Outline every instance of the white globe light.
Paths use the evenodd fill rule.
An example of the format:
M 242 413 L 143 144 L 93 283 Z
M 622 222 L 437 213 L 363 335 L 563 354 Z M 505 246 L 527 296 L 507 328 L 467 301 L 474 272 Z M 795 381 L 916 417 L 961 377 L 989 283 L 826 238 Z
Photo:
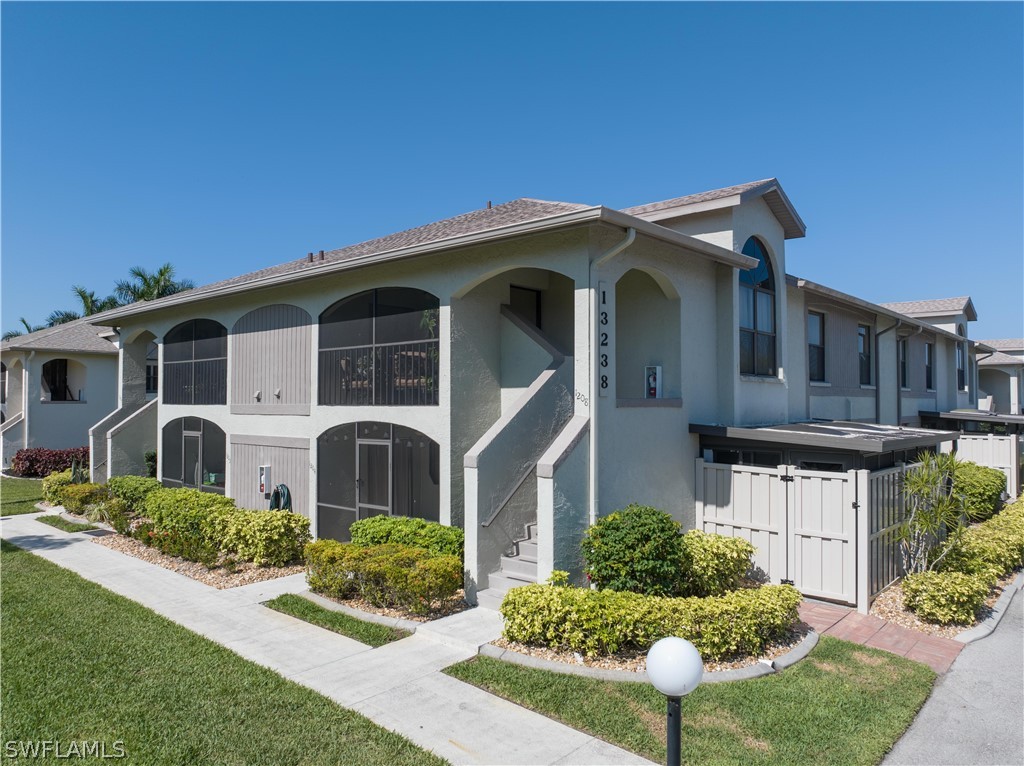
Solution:
M 646 663 L 646 672 L 652 683 L 660 692 L 670 697 L 681 697 L 693 691 L 701 682 L 703 674 L 703 664 L 701 656 L 691 642 L 678 637 L 666 637 L 655 643 L 648 652 Z

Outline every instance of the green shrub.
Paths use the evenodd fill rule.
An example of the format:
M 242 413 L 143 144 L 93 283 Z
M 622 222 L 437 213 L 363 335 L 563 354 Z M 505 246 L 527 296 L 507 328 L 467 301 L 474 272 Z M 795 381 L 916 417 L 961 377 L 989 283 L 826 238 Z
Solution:
M 635 592 L 650 595 L 669 595 L 677 592 L 685 561 L 680 525 L 666 513 L 650 507 L 632 505 L 599 519 L 586 533 L 581 545 L 587 577 L 598 589 Z
M 96 520 L 102 521 L 111 525 L 117 534 L 127 534 L 132 517 L 128 509 L 127 503 L 122 499 L 118 497 L 112 497 L 109 500 L 97 507 Z
M 680 592 L 683 596 L 714 596 L 721 595 L 737 587 L 740 579 L 751 567 L 755 547 L 746 540 L 715 534 L 709 534 L 692 529 L 683 536 L 684 569 Z
M 999 577 L 1006 575 L 1024 565 L 1024 498 L 1007 507 L 987 521 L 967 529 L 956 539 L 947 544 L 942 550 L 945 554 L 939 562 L 938 569 L 942 571 L 952 571 L 970 574 L 982 574 Z
M 222 543 L 224 549 L 238 554 L 240 558 L 262 565 L 283 566 L 302 557 L 304 547 L 310 538 L 308 519 L 297 513 L 282 511 L 235 510 L 227 515 L 224 536 Z
M 953 623 L 968 624 L 973 622 L 995 580 L 986 575 L 973 575 L 956 572 L 936 572 L 930 571 L 906 576 L 902 585 L 905 606 L 924 620 L 942 624 Z
M 158 460 L 156 451 L 148 451 L 144 453 L 144 459 L 147 469 L 147 476 L 150 478 L 156 478 L 157 474 L 157 464 Z
M 719 659 L 740 654 L 759 654 L 769 642 L 784 635 L 798 620 L 797 607 L 803 597 L 790 585 L 772 585 L 730 592 L 723 596 L 702 598 L 672 598 L 613 591 L 543 585 L 529 585 L 510 590 L 500 607 L 505 621 L 504 637 L 511 641 L 579 652 L 592 656 L 611 654 L 623 649 L 648 649 L 655 641 L 667 636 L 679 636 L 691 641 L 705 659 Z
M 43 499 L 51 505 L 63 505 L 63 498 L 62 494 L 64 489 L 72 484 L 72 472 L 70 468 L 63 471 L 52 473 L 42 480 L 42 487 Z
M 1006 488 L 1006 475 L 998 469 L 985 467 L 969 462 L 962 462 L 957 465 L 954 482 L 954 491 L 964 497 L 966 509 L 970 518 L 975 521 L 983 521 L 993 516 L 1002 505 L 1002 496 Z
M 434 554 L 424 549 L 392 543 L 366 547 L 350 543 L 323 540 L 306 545 L 307 580 L 312 591 L 337 598 L 350 598 L 358 595 L 375 606 L 403 608 L 415 614 L 426 614 L 437 604 L 452 598 L 462 586 L 462 559 L 446 554 Z
M 87 506 L 95 505 L 109 499 L 109 495 L 104 485 L 92 483 L 70 484 L 64 487 L 61 491 L 62 504 L 66 511 L 76 514 L 80 514 L 86 511 Z
M 464 533 L 460 528 L 448 526 L 416 518 L 379 515 L 353 523 L 350 528 L 352 542 L 363 547 L 392 543 L 421 548 L 436 554 L 445 554 L 463 559 Z
M 235 510 L 234 501 L 222 496 L 193 489 L 179 489 L 160 488 L 149 492 L 143 501 L 143 514 L 152 521 L 153 527 L 149 543 L 165 553 L 212 566 L 216 561 L 220 551 L 224 546 L 228 518 Z
M 137 515 L 143 513 L 143 502 L 149 493 L 163 487 L 157 479 L 135 476 L 117 476 L 109 479 L 107 485 L 112 495 L 124 501 L 128 513 Z

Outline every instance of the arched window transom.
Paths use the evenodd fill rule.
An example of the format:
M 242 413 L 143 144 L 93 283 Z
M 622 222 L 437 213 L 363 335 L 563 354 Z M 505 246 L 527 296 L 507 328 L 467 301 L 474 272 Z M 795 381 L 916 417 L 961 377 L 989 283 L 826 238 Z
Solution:
M 776 313 L 775 308 L 776 294 L 775 277 L 766 248 L 756 237 L 750 237 L 742 249 L 743 254 L 758 259 L 759 263 L 753 268 L 739 272 L 739 316 L 740 372 L 749 375 L 772 376 L 777 375 L 776 352 Z

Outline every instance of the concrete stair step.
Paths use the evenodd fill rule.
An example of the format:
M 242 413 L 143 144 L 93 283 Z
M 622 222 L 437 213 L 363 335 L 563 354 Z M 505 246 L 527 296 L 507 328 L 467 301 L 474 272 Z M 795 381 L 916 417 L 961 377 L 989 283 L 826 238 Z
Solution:
M 494 573 L 489 576 L 489 589 L 502 592 L 506 592 L 512 588 L 533 584 L 534 581 L 526 578 L 513 575 L 508 575 L 502 572 Z
M 527 560 L 536 562 L 538 554 L 538 544 L 536 540 L 528 540 L 518 541 L 516 544 L 516 548 L 518 553 L 518 557 Z
M 500 573 L 510 577 L 518 577 L 528 579 L 532 582 L 536 582 L 537 578 L 537 561 L 522 557 L 510 557 L 502 556 L 500 560 L 501 564 Z
M 537 523 L 526 524 L 526 530 L 527 540 L 536 540 L 538 536 Z
M 487 609 L 498 612 L 505 595 L 505 591 L 500 591 L 490 588 L 477 592 L 477 602 L 478 608 Z

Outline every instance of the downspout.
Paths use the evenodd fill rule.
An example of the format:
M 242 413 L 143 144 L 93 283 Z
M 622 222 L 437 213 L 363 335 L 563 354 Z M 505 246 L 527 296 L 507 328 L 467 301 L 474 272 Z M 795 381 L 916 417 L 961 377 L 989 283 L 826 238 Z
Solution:
M 30 350 L 26 358 L 24 367 L 22 387 L 22 412 L 23 416 L 22 427 L 22 438 L 23 448 L 28 448 L 29 422 L 29 392 L 31 380 L 31 362 L 37 352 L 34 350 Z
M 598 415 L 597 411 L 599 398 L 598 382 L 599 378 L 599 349 L 595 347 L 597 334 L 598 296 L 598 281 L 596 277 L 597 269 L 632 245 L 636 238 L 636 229 L 629 226 L 624 239 L 606 251 L 590 264 L 589 275 L 590 300 L 589 315 L 589 336 L 591 371 L 590 392 L 591 405 L 590 410 L 589 438 L 590 446 L 589 475 L 588 479 L 590 499 L 590 525 L 594 524 L 597 518 L 598 506 L 597 458 L 598 454 Z
M 874 340 L 875 392 L 875 412 L 877 425 L 881 423 L 881 408 L 880 399 L 881 391 L 880 368 L 880 349 L 879 338 L 883 335 L 902 326 L 902 319 L 897 319 L 896 324 L 874 334 Z M 899 386 L 897 381 L 897 402 L 899 402 Z

